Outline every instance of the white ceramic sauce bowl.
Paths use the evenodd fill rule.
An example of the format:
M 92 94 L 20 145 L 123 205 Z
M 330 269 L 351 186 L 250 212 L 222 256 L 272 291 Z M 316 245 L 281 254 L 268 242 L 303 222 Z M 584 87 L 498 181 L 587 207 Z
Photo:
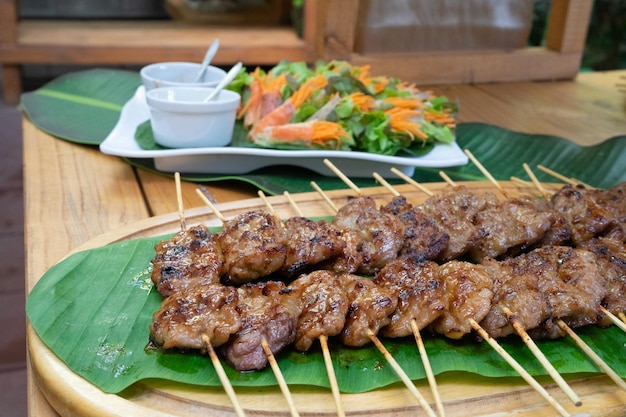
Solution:
M 151 123 L 155 141 L 162 146 L 173 148 L 221 147 L 229 144 L 232 138 L 237 110 L 239 106 L 241 97 L 238 93 L 228 90 L 222 90 L 218 96 L 209 102 L 202 102 L 214 89 L 199 87 L 164 87 L 150 90 L 146 92 L 146 100 L 151 112 Z
M 215 87 L 224 77 L 227 73 L 223 69 L 209 65 L 203 75 L 199 82 L 194 82 L 201 68 L 201 64 L 190 62 L 162 62 L 148 65 L 141 68 L 140 73 L 141 79 L 146 91 L 156 88 L 183 86 Z

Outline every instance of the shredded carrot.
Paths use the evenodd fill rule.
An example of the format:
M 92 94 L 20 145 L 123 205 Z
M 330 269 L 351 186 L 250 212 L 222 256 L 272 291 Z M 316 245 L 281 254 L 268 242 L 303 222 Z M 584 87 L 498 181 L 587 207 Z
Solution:
M 317 144 L 322 147 L 326 147 L 330 141 L 336 141 L 335 145 L 338 149 L 341 143 L 339 139 L 348 137 L 348 133 L 337 123 L 325 121 L 315 121 L 311 122 L 294 123 L 268 127 L 263 131 L 263 135 L 266 136 L 266 140 L 285 143 L 297 141 L 306 142 Z
M 372 96 L 365 94 L 361 92 L 357 92 L 349 95 L 349 96 L 352 101 L 354 105 L 358 107 L 360 111 L 364 112 L 368 112 L 372 110 L 376 105 L 375 100 Z
M 413 140 L 416 136 L 424 141 L 429 137 L 420 129 L 421 127 L 419 123 L 415 123 L 412 119 L 419 116 L 419 112 L 407 109 L 399 108 L 393 108 L 386 112 L 389 117 L 390 128 L 394 131 L 400 133 L 408 134 Z
M 394 107 L 409 109 L 415 109 L 423 107 L 423 102 L 417 98 L 413 97 L 388 97 L 383 100 L 384 103 L 392 105 Z
M 290 98 L 292 104 L 295 108 L 299 108 L 302 104 L 305 101 L 313 95 L 317 91 L 323 88 L 329 83 L 322 73 L 306 80 Z

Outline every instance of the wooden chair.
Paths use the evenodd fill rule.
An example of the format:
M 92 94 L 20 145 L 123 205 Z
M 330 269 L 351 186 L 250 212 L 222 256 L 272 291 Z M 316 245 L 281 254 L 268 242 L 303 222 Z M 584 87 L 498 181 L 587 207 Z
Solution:
M 324 60 L 337 59 L 346 60 L 356 65 L 370 64 L 372 74 L 382 74 L 425 85 L 537 80 L 572 79 L 579 71 L 593 0 L 552 0 L 546 36 L 545 47 L 533 47 L 511 50 L 486 50 L 431 52 L 375 53 L 358 53 L 355 47 L 359 17 L 366 2 L 361 0 L 318 0 L 313 3 L 316 26 L 312 31 L 316 33 L 313 47 L 315 57 Z

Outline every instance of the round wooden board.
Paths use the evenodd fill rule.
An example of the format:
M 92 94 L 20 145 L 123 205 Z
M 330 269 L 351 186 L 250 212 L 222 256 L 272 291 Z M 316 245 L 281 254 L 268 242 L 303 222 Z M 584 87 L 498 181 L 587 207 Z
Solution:
M 144 381 L 135 384 L 118 395 L 106 394 L 74 373 L 45 346 L 30 326 L 27 331 L 30 363 L 39 386 L 47 399 L 62 417 L 80 417 L 236 416 L 233 408 L 223 389 L 192 386 L 164 381 Z M 506 415 L 547 417 L 556 416 L 558 412 L 520 378 L 486 378 L 471 374 L 452 372 L 437 376 L 439 393 L 444 405 L 446 416 L 501 416 Z M 584 377 L 567 377 L 569 384 L 584 403 L 577 408 L 549 378 L 540 378 L 539 382 L 570 414 L 608 417 L 626 416 L 626 393 L 606 376 Z M 342 394 L 341 399 L 347 416 L 403 416 L 425 415 L 417 401 L 403 384 L 396 385 L 363 394 Z M 151 218 L 97 237 L 71 253 L 115 242 L 176 232 L 180 226 L 178 213 Z M 248 416 L 290 416 L 287 403 L 278 387 L 260 388 L 236 388 L 237 399 Z M 338 415 L 330 390 L 313 387 L 291 386 L 291 391 L 296 409 L 303 416 L 327 417 Z M 318 193 L 293 194 L 291 197 L 306 216 L 328 216 L 335 213 Z M 265 202 L 259 198 L 217 205 L 218 209 L 227 219 L 249 210 L 266 208 Z M 220 225 L 219 221 L 207 207 L 186 210 L 185 214 L 187 225 L 202 223 L 209 225 Z M 280 217 L 285 218 L 297 215 L 285 195 L 267 198 Z M 423 202 L 428 196 L 409 184 L 394 187 L 415 205 Z M 364 194 L 370 195 L 381 205 L 391 200 L 390 191 L 381 187 L 360 190 Z M 351 190 L 339 190 L 326 193 L 339 208 L 356 193 Z M 509 198 L 525 193 L 538 194 L 531 188 L 521 188 L 509 182 L 501 183 Z M 497 192 L 489 182 L 461 183 L 476 192 Z M 416 387 L 434 408 L 434 400 L 426 381 L 416 381 Z M 444 183 L 428 183 L 428 189 L 436 193 L 448 186 Z M 561 185 L 549 184 L 548 189 L 557 190 Z

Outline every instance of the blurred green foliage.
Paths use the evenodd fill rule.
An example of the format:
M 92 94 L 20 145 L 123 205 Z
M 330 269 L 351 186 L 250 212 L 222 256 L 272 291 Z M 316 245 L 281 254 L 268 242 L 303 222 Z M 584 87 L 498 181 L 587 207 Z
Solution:
M 580 70 L 597 70 L 626 69 L 626 0 L 595 0 L 589 23 L 587 39 Z M 534 8 L 534 18 L 528 44 L 536 46 L 541 45 L 543 41 L 551 0 L 536 0 Z

